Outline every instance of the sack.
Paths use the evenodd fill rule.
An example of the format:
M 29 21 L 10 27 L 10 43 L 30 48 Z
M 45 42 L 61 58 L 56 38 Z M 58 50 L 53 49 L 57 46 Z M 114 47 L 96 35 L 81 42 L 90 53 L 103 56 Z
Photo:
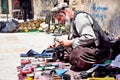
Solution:
M 4 23 L 4 24 L 1 25 L 5 27 L 2 27 L 0 31 L 3 32 L 13 32 L 18 31 L 18 30 L 20 26 L 18 22 L 18 21 L 11 19 L 13 20 L 9 20 L 9 21 Z

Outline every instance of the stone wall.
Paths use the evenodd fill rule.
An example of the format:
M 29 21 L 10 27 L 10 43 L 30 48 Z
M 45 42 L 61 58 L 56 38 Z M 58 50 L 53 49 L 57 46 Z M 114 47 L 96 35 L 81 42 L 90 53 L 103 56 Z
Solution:
M 41 18 L 39 17 L 45 16 L 46 12 L 50 11 L 52 7 L 53 9 L 55 3 L 56 4 L 58 2 L 63 2 L 63 0 L 33 0 L 34 14 L 34 18 L 36 19 L 37 18 Z
M 85 11 L 91 14 L 99 23 L 99 24 L 102 28 L 104 30 L 108 32 L 114 36 L 115 37 L 120 37 L 119 35 L 120 33 L 120 7 L 119 3 L 120 5 L 120 0 L 70 0 L 70 7 L 76 10 L 80 10 Z

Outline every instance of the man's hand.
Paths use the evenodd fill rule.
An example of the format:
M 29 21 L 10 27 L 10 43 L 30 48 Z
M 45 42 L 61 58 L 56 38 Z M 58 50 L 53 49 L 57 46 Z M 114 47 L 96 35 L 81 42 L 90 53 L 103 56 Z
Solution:
M 60 46 L 59 42 L 56 42 L 50 45 L 49 46 L 48 48 L 56 48 L 59 44 Z
M 59 40 L 59 44 L 64 47 L 66 47 L 71 46 L 72 42 L 72 40 Z
M 58 40 L 56 41 L 55 42 L 55 43 L 51 45 L 49 45 L 49 48 L 54 48 L 60 45 L 64 47 L 66 47 L 71 46 L 72 42 L 72 40 Z

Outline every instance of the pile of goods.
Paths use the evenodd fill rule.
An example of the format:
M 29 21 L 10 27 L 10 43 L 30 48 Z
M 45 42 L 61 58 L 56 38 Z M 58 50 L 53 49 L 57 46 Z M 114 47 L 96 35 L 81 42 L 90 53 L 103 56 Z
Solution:
M 44 49 L 42 53 L 39 53 L 31 49 L 26 53 L 22 54 L 20 54 L 21 59 L 20 64 L 21 65 L 17 66 L 18 76 L 18 80 L 66 80 L 67 77 L 67 80 L 70 80 L 70 76 L 71 75 L 65 74 L 68 70 L 68 69 L 59 66 L 62 66 L 62 64 L 58 62 L 49 62 L 50 58 L 51 58 L 50 53 L 50 51 L 47 52 L 46 54 L 46 51 Z M 48 54 L 49 54 L 49 55 L 45 55 Z
M 26 32 L 32 31 L 39 30 L 40 24 L 44 22 L 44 19 L 36 19 L 38 20 L 33 20 L 26 22 L 22 22 L 18 24 L 20 24 L 19 31 Z

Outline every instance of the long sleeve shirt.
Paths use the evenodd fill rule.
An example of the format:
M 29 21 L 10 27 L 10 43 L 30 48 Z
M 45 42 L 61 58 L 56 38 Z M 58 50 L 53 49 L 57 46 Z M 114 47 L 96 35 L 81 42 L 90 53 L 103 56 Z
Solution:
M 90 16 L 85 13 L 80 13 L 76 15 L 74 22 L 76 29 L 80 37 L 75 37 L 77 38 L 72 39 L 72 47 L 74 48 L 78 46 L 86 46 L 92 43 L 96 40 L 96 37 L 94 32 L 92 28 L 92 25 L 91 25 L 93 22 Z M 73 25 L 71 28 L 71 35 L 73 35 L 74 34 Z

